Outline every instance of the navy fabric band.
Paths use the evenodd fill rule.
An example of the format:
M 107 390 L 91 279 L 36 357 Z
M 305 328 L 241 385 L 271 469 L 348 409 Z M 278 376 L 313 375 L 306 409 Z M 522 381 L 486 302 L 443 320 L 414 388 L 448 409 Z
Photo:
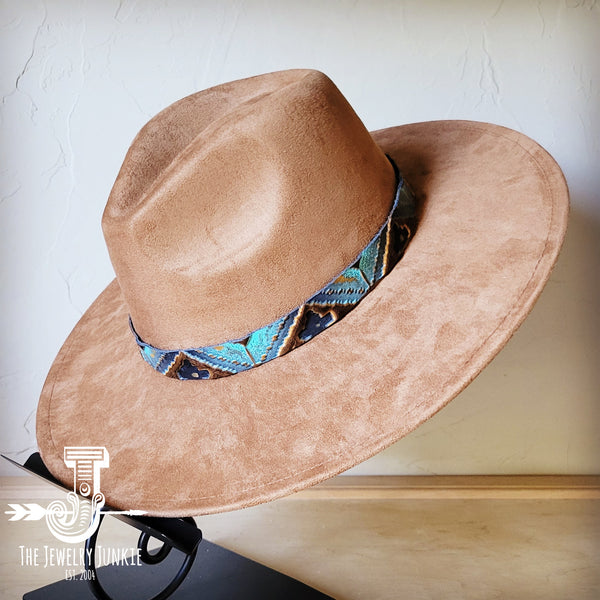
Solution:
M 414 196 L 390 158 L 396 174 L 397 186 L 393 205 L 385 222 L 354 263 L 303 304 L 274 322 L 251 333 L 245 338 L 226 342 L 213 346 L 175 350 L 165 350 L 154 347 L 142 340 L 136 332 L 130 318 L 130 326 L 145 361 L 162 374 L 182 380 L 219 378 L 248 370 L 285 354 L 308 341 L 339 320 L 356 306 L 393 267 L 401 257 L 414 231 L 416 225 Z

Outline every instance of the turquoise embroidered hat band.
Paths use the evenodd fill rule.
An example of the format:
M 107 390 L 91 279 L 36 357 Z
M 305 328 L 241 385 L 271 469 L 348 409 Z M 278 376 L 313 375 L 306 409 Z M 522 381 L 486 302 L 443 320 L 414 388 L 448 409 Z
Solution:
M 159 349 L 143 341 L 136 332 L 130 318 L 130 326 L 145 361 L 160 373 L 179 380 L 213 379 L 231 375 L 253 368 L 285 354 L 308 341 L 339 320 L 357 305 L 393 267 L 402 256 L 416 226 L 415 197 L 390 158 L 396 174 L 397 187 L 392 208 L 384 224 L 351 266 L 300 306 L 274 322 L 254 331 L 244 338 L 206 347 L 170 350 Z

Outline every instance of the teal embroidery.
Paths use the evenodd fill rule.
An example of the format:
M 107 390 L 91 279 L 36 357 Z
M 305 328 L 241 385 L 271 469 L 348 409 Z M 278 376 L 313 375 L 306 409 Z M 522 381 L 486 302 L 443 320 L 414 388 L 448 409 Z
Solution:
M 181 380 L 218 378 L 242 372 L 267 362 L 285 354 L 310 340 L 339 320 L 356 306 L 394 266 L 402 256 L 416 226 L 416 212 L 414 195 L 399 173 L 394 163 L 390 160 L 396 173 L 397 187 L 393 205 L 386 221 L 355 262 L 303 304 L 278 320 L 251 333 L 247 337 L 213 346 L 178 350 L 165 350 L 154 347 L 142 340 L 136 332 L 130 317 L 130 326 L 145 361 L 160 373 Z

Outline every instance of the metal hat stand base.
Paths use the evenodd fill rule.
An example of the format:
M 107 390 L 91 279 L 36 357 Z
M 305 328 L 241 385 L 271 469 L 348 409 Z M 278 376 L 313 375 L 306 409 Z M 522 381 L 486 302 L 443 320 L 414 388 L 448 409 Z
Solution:
M 27 593 L 23 596 L 23 600 L 83 600 L 87 599 L 114 600 L 162 600 L 169 598 L 176 600 L 208 599 L 213 600 L 280 600 L 333 600 L 332 598 L 290 577 L 203 539 L 192 518 L 166 518 L 112 514 L 115 518 L 141 531 L 138 544 L 142 566 L 125 566 L 109 565 L 95 568 L 96 538 L 99 530 L 86 541 L 85 568 L 81 575 L 75 574 L 72 579 L 59 581 Z M 42 461 L 39 453 L 34 453 L 23 466 L 9 459 L 12 463 L 68 492 L 70 491 L 51 475 Z M 148 551 L 148 541 L 154 537 L 163 544 L 158 550 Z

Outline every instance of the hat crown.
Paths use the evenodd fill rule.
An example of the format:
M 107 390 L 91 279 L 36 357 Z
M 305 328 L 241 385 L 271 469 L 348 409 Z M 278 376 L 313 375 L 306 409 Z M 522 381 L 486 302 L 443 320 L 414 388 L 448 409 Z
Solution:
M 188 96 L 159 113 L 139 133 L 128 152 L 114 186 L 103 217 L 103 227 L 110 255 L 136 330 L 145 341 L 162 348 L 198 347 L 240 338 L 293 310 L 353 262 L 386 219 L 394 196 L 395 180 L 392 167 L 335 85 L 322 73 L 308 69 L 273 73 L 225 84 Z

